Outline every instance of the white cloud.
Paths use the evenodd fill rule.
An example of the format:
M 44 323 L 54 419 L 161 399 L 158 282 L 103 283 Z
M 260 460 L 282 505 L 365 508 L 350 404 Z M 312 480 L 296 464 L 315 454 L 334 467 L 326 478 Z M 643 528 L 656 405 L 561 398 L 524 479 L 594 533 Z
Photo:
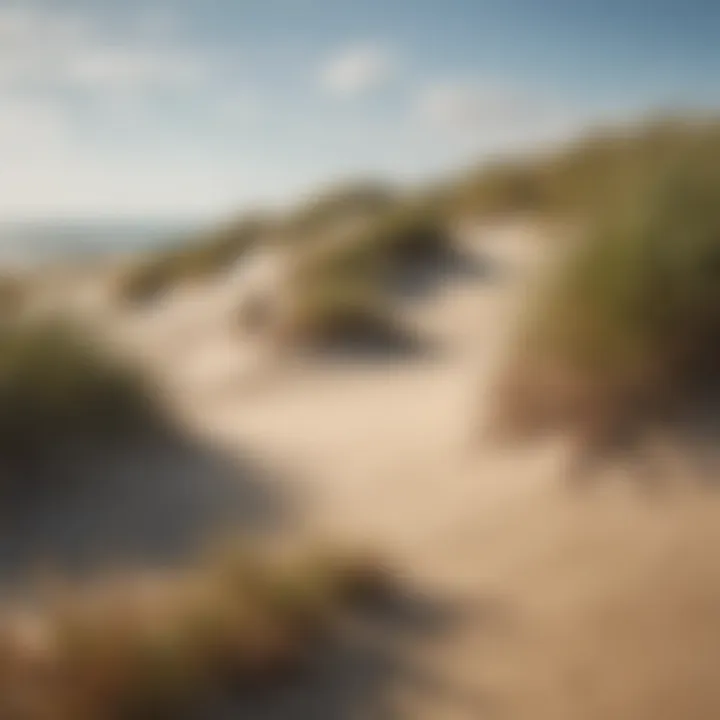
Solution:
M 181 56 L 165 55 L 139 49 L 107 48 L 95 48 L 90 52 L 86 52 L 71 59 L 65 69 L 65 80 L 88 88 L 149 90 L 158 87 L 180 88 L 194 85 L 202 79 L 201 65 L 197 62 Z
M 388 81 L 396 70 L 396 62 L 394 56 L 389 50 L 378 45 L 357 45 L 344 49 L 328 59 L 320 69 L 319 80 L 322 87 L 331 94 L 344 97 L 352 97 L 360 95 L 378 87 Z
M 495 126 L 513 123 L 527 118 L 527 113 L 533 110 L 533 104 L 528 96 L 508 87 L 492 83 L 466 82 L 441 82 L 427 86 L 420 92 L 417 103 L 418 112 L 422 119 L 434 127 L 455 132 L 473 132 L 491 125 Z
M 110 92 L 114 89 L 148 90 L 166 87 L 176 88 L 201 82 L 204 76 L 205 60 L 197 55 L 168 43 L 152 42 L 141 33 L 134 37 L 116 38 L 104 27 L 86 17 L 75 16 L 24 6 L 20 8 L 0 8 L 0 91 L 14 89 L 80 89 Z
M 37 213 L 134 212 L 168 211 L 172 205 L 189 212 L 219 202 L 239 184 L 228 169 L 224 175 L 210 162 L 203 164 L 185 147 L 181 153 L 165 145 L 158 151 L 156 134 L 168 135 L 173 129 L 161 112 L 156 112 L 158 98 L 167 98 L 169 94 L 208 118 L 242 120 L 240 97 L 225 84 L 228 65 L 211 51 L 177 42 L 172 17 L 145 12 L 122 34 L 97 15 L 64 13 L 49 6 L 25 4 L 0 9 L 0 216 L 33 215 Z M 126 160 L 122 148 L 131 148 L 134 155 Z

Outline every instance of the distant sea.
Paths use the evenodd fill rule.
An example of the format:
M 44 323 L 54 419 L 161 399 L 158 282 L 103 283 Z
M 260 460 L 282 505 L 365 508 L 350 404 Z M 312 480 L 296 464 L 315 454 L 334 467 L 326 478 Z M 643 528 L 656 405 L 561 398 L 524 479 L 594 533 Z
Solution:
M 35 266 L 59 261 L 86 260 L 98 259 L 158 248 L 179 245 L 201 229 L 201 224 L 188 221 L 172 221 L 117 219 L 68 220 L 44 220 L 0 221 L 0 264 L 6 267 Z

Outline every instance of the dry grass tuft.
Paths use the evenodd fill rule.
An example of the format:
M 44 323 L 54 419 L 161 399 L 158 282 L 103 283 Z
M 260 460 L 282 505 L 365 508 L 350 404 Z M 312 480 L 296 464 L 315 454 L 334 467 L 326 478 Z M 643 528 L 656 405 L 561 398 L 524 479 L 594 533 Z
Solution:
M 143 304 L 159 298 L 178 285 L 203 279 L 225 270 L 257 244 L 261 236 L 268 232 L 268 223 L 261 217 L 247 217 L 235 222 L 227 223 L 208 235 L 194 241 L 190 241 L 178 248 L 153 254 L 128 268 L 117 281 L 117 292 L 122 299 L 133 304 Z
M 605 194 L 585 230 L 584 236 L 530 312 L 524 335 L 500 393 L 500 411 L 512 429 L 566 428 L 592 445 L 635 436 L 691 400 L 699 391 L 705 394 L 717 387 L 717 369 L 720 358 L 720 176 L 716 160 L 720 155 L 720 141 L 700 133 L 691 140 L 618 175 L 614 193 Z
M 0 623 L 0 715 L 4 718 L 38 720 L 128 720 L 184 717 L 191 710 L 198 711 L 215 693 L 277 681 L 303 664 L 318 637 L 330 630 L 336 617 L 353 604 L 387 589 L 390 576 L 376 560 L 363 555 L 325 551 L 274 559 L 249 553 L 247 549 L 234 547 L 214 554 L 191 570 L 102 582 L 79 590 L 55 590 L 33 614 L 5 612 Z

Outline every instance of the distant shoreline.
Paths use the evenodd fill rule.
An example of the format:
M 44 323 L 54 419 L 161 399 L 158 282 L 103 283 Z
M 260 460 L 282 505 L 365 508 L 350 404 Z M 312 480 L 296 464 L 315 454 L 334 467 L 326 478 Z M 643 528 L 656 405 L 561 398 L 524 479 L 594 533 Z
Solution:
M 66 260 L 92 260 L 125 255 L 140 251 L 157 249 L 181 244 L 204 226 L 201 222 L 187 221 L 100 219 L 70 220 L 57 219 L 0 221 L 0 265 L 6 267 L 29 268 Z

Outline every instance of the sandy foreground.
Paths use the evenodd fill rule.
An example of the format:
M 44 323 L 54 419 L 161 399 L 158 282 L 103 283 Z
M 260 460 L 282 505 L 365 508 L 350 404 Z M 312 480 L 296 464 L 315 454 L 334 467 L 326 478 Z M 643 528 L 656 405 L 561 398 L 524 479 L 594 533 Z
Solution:
M 569 485 L 564 475 L 564 453 L 561 442 L 502 448 L 483 438 L 481 430 L 496 374 L 532 278 L 550 253 L 534 228 L 517 224 L 473 230 L 466 239 L 468 268 L 438 277 L 403 309 L 428 346 L 409 358 L 380 354 L 293 361 L 240 334 L 231 321 L 232 299 L 222 288 L 192 290 L 144 317 L 118 318 L 119 335 L 163 378 L 172 399 L 198 433 L 231 455 L 250 452 L 259 464 L 270 467 L 262 513 L 274 502 L 284 507 L 277 524 L 299 531 L 311 528 L 369 541 L 383 549 L 408 582 L 408 597 L 393 611 L 369 624 L 340 657 L 325 661 L 307 681 L 254 704 L 245 716 L 263 718 L 404 718 L 442 720 L 486 718 L 569 720 L 697 720 L 720 717 L 720 496 L 711 485 L 693 482 L 679 470 L 652 488 L 618 467 L 582 491 Z M 173 512 L 159 491 L 145 523 L 154 527 Z M 183 479 L 184 513 L 207 501 Z M 166 469 L 162 482 L 146 469 L 142 487 L 157 481 L 172 495 L 173 471 Z M 218 717 L 237 717 L 237 707 L 217 708 Z M 218 494 L 206 511 L 211 516 L 226 496 Z

